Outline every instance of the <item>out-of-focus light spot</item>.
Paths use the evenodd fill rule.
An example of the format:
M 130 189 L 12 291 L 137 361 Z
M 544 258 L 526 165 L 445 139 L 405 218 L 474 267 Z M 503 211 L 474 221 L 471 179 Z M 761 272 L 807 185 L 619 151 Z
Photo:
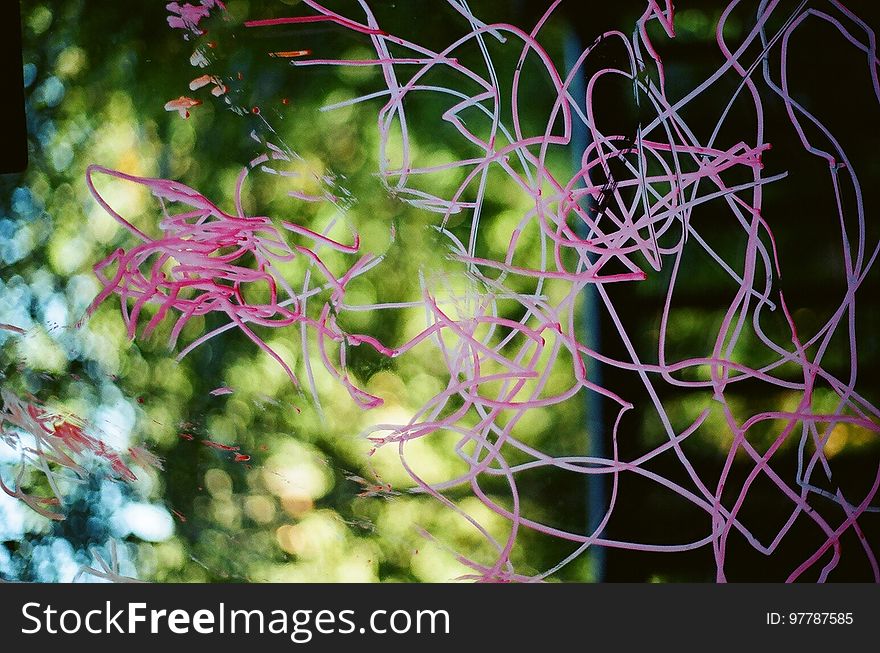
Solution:
M 31 219 L 37 215 L 39 209 L 29 188 L 23 187 L 18 187 L 12 192 L 11 204 L 12 212 L 25 219 Z
M 232 492 L 232 481 L 229 475 L 225 471 L 215 468 L 207 471 L 205 475 L 205 486 L 212 495 L 217 498 L 227 498 L 231 496 Z
M 117 527 L 127 535 L 130 534 L 148 542 L 160 542 L 168 539 L 173 535 L 174 527 L 172 518 L 168 511 L 162 507 L 146 503 L 130 503 L 120 512 Z
M 849 437 L 849 428 L 847 424 L 840 423 L 836 425 L 833 429 L 826 442 L 824 448 L 824 453 L 827 458 L 833 457 L 846 447 Z
M 119 396 L 111 405 L 102 407 L 95 412 L 94 423 L 101 433 L 102 438 L 108 446 L 118 450 L 126 450 L 130 445 L 131 434 L 135 421 L 135 415 L 134 410 L 130 403 Z
M 332 477 L 328 469 L 321 465 L 308 448 L 298 443 L 285 443 L 282 452 L 269 458 L 263 471 L 263 479 L 266 486 L 274 495 L 281 497 L 307 497 L 315 500 L 325 495 L 333 486 Z
M 31 252 L 35 244 L 33 231 L 28 224 L 16 223 L 10 220 L 0 220 L 0 258 L 7 264 L 11 264 L 23 259 Z
M 55 137 L 57 133 L 57 129 L 54 121 L 50 119 L 39 125 L 36 131 L 36 136 L 41 146 L 48 147 L 51 142 Z
M 53 21 L 53 15 L 50 9 L 43 5 L 35 7 L 27 19 L 27 26 L 33 31 L 35 35 L 41 35 L 49 29 Z
M 309 496 L 302 494 L 290 494 L 282 497 L 281 502 L 285 511 L 292 516 L 299 518 L 303 516 L 313 509 L 314 503 Z
M 258 523 L 265 524 L 269 523 L 274 519 L 276 510 L 274 501 L 268 497 L 261 495 L 251 495 L 246 498 L 244 504 L 245 513 L 249 518 Z
M 702 40 L 709 40 L 714 34 L 714 26 L 713 22 L 706 13 L 699 9 L 688 9 L 675 14 L 675 25 L 677 33 L 684 36 Z
M 21 539 L 25 531 L 24 512 L 27 508 L 23 507 L 21 502 L 8 496 L 5 492 L 0 492 L 0 541 L 13 541 Z M 3 461 L 4 450 L 10 449 L 0 443 L 0 461 Z
M 50 157 L 52 165 L 56 171 L 61 172 L 67 169 L 73 161 L 74 156 L 72 148 L 68 142 L 65 141 L 60 143 L 52 149 Z
M 34 94 L 36 99 L 43 102 L 47 106 L 51 108 L 57 106 L 63 98 L 65 93 L 65 87 L 62 81 L 54 76 L 50 76 L 41 86 L 37 88 Z
M 43 307 L 44 325 L 48 328 L 54 328 L 58 326 L 66 326 L 68 323 L 68 310 L 63 295 L 55 292 L 45 303 Z
M 17 276 L 5 284 L 0 278 L 0 322 L 13 325 L 26 331 L 33 327 L 33 322 L 29 310 L 29 304 L 31 300 L 31 292 L 24 283 L 16 283 Z M 10 338 L 15 337 L 10 331 L 0 330 L 0 344 Z
M 329 511 L 322 511 L 311 515 L 298 524 L 281 526 L 276 532 L 276 539 L 280 547 L 286 552 L 306 558 L 317 558 L 323 555 L 332 556 L 334 552 L 338 552 L 342 550 L 341 544 L 345 537 L 345 532 L 335 514 Z
M 376 562 L 377 552 L 370 553 L 368 548 L 367 550 L 356 550 L 339 563 L 336 570 L 336 582 L 349 583 L 359 583 L 376 582 L 378 579 L 376 573 Z
M 57 373 L 62 372 L 66 367 L 68 360 L 65 353 L 53 339 L 44 330 L 36 330 L 31 332 L 27 338 L 20 341 L 19 353 L 26 364 L 33 369 Z
M 16 224 L 12 220 L 6 219 L 2 219 L 0 222 L 0 239 L 6 240 L 12 237 L 16 231 Z
M 6 464 L 18 461 L 20 456 L 14 448 L 4 440 L 0 440 L 0 464 Z
M 35 547 L 32 556 L 32 565 L 36 571 L 37 580 L 44 582 L 71 582 L 80 569 L 80 563 L 75 559 L 73 548 L 67 540 L 53 537 L 51 544 Z
M 291 525 L 285 525 L 280 527 L 276 531 L 276 540 L 281 549 L 290 554 L 295 554 L 299 551 L 298 542 L 298 536 L 295 527 Z
M 240 520 L 241 512 L 238 505 L 228 500 L 217 500 L 211 503 L 211 514 L 217 523 L 228 529 L 237 530 L 242 526 Z
M 54 269 L 61 274 L 68 275 L 79 270 L 90 259 L 92 252 L 92 246 L 87 240 L 78 236 L 72 236 L 66 233 L 55 232 L 49 246 L 49 259 Z
M 63 51 L 58 57 L 56 64 L 56 70 L 58 74 L 64 77 L 72 77 L 78 74 L 86 66 L 87 58 L 84 49 L 74 46 L 70 46 Z
M 67 284 L 66 291 L 68 303 L 75 314 L 82 313 L 100 289 L 97 280 L 92 276 L 84 274 L 79 274 L 70 278 Z
M 24 84 L 25 88 L 29 88 L 33 84 L 36 79 L 37 75 L 37 67 L 32 63 L 28 63 L 23 66 L 23 70 Z
M 126 182 L 102 184 L 99 180 L 96 184 L 100 193 L 112 208 L 126 219 L 132 220 L 147 209 L 150 198 L 150 192 L 146 187 Z M 95 233 L 102 237 L 102 242 L 107 242 L 111 236 L 116 234 L 115 220 L 106 216 L 101 218 L 101 213 L 106 213 L 95 205 L 89 213 L 89 222 L 100 221 L 103 227 Z M 133 145 L 131 134 L 123 134 L 120 130 L 108 128 L 101 136 L 112 142 L 116 139 L 124 140 L 119 150 Z M 132 170 L 132 174 L 141 174 L 140 166 L 136 169 Z M 135 225 L 144 228 L 148 228 L 146 224 L 138 224 L 135 219 Z M 112 153 L 118 156 L 118 151 Z
M 470 569 L 457 561 L 452 554 L 437 547 L 426 544 L 419 549 L 419 554 L 412 557 L 412 570 L 419 579 L 425 582 L 448 582 L 466 573 L 470 573 Z

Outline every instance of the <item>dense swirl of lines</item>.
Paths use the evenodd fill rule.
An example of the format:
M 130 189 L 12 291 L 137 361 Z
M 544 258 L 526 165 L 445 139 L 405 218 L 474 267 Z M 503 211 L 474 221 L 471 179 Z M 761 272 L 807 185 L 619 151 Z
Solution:
M 653 21 L 674 38 L 672 3 L 649 0 L 631 35 L 610 30 L 582 52 L 564 74 L 541 43 L 541 31 L 559 2 L 528 32 L 509 24 L 483 24 L 463 0 L 446 0 L 467 24 L 466 34 L 439 52 L 383 30 L 366 0 L 359 0 L 361 16 L 344 16 L 312 0 L 302 0 L 310 15 L 249 20 L 248 30 L 323 21 L 349 31 L 372 46 L 376 57 L 357 61 L 296 55 L 294 66 L 373 66 L 382 72 L 383 89 L 328 108 L 378 100 L 379 176 L 394 196 L 439 216 L 435 224 L 468 287 L 464 293 L 423 274 L 421 302 L 349 306 L 345 288 L 355 276 L 381 269 L 382 257 L 361 254 L 357 235 L 349 246 L 304 226 L 246 215 L 239 200 L 236 215 L 226 214 L 197 192 L 172 181 L 135 178 L 93 166 L 89 183 L 98 201 L 143 242 L 135 248 L 118 251 L 96 267 L 104 287 L 94 306 L 116 293 L 132 337 L 144 304 L 159 306 L 144 331 L 175 314 L 174 338 L 191 317 L 217 311 L 268 353 L 300 384 L 288 362 L 253 331 L 252 325 L 290 330 L 301 345 L 308 385 L 317 401 L 310 361 L 319 360 L 365 410 L 383 402 L 355 386 L 346 371 L 346 350 L 364 345 L 393 358 L 417 346 L 435 347 L 448 371 L 445 388 L 404 423 L 376 424 L 367 434 L 377 446 L 394 446 L 417 487 L 469 520 L 496 552 L 489 562 L 460 551 L 460 558 L 482 580 L 542 579 L 594 546 L 670 553 L 712 547 L 719 581 L 724 581 L 728 541 L 735 532 L 763 555 L 773 555 L 797 520 L 809 521 L 823 536 L 814 551 L 782 576 L 791 582 L 805 575 L 824 581 L 838 564 L 844 533 L 858 535 L 875 579 L 880 581 L 876 557 L 858 522 L 875 511 L 880 469 L 862 496 L 844 496 L 834 483 L 825 445 L 840 424 L 878 436 L 880 412 L 857 391 L 856 297 L 879 251 L 867 238 L 860 184 L 851 161 L 822 121 L 796 100 L 789 86 L 788 42 L 805 21 L 825 21 L 864 56 L 875 96 L 880 100 L 875 33 L 838 1 L 823 2 L 821 9 L 762 0 L 741 41 L 732 47 L 725 37 L 725 22 L 740 3 L 734 0 L 722 13 L 715 37 L 726 62 L 703 82 L 678 99 L 667 96 L 665 67 L 647 29 Z M 847 281 L 834 313 L 809 339 L 801 339 L 778 283 L 780 267 L 769 216 L 762 215 L 762 188 L 786 175 L 765 175 L 761 156 L 772 146 L 765 139 L 763 98 L 768 92 L 782 102 L 807 156 L 825 159 L 839 209 L 838 232 Z M 680 361 L 667 356 L 666 344 L 677 279 L 689 273 L 682 261 L 691 247 L 705 251 L 735 284 L 710 352 Z M 634 474 L 666 488 L 705 513 L 703 536 L 674 544 L 610 539 L 605 533 L 616 512 L 619 485 Z M 530 410 L 557 405 L 586 391 L 612 406 L 607 456 L 549 455 L 511 432 Z M 609 478 L 611 493 L 593 532 L 573 532 L 542 521 L 524 508 L 518 478 L 538 467 Z M 608 284 L 636 283 L 671 268 L 654 359 L 641 357 L 609 294 Z M 587 372 L 599 365 L 626 371 L 644 390 L 664 434 L 663 443 L 634 460 L 620 458 L 617 443 L 628 435 L 621 425 L 633 401 L 603 385 Z M 105 202 L 90 181 L 96 171 L 146 185 L 162 202 L 186 206 L 183 212 L 165 212 L 156 238 L 137 230 Z M 449 104 L 441 118 L 475 154 L 465 159 L 423 165 L 411 144 L 415 134 L 429 134 L 431 127 L 410 119 L 406 108 L 426 94 Z M 485 257 L 481 243 L 490 220 L 483 200 L 499 174 L 530 200 L 501 257 Z M 393 311 L 422 308 L 426 322 L 421 334 L 404 343 L 384 343 L 370 336 L 343 331 L 335 317 L 349 310 Z M 442 482 L 428 483 L 407 461 L 407 444 L 443 432 L 459 435 L 455 451 L 468 471 Z M 681 445 L 707 421 L 711 404 L 722 413 L 731 440 L 724 465 L 714 478 L 700 477 Z M 633 134 L 607 133 L 593 109 L 604 80 L 623 79 L 632 86 L 632 100 L 651 115 Z M 519 533 L 528 529 L 571 542 L 571 555 L 536 576 L 517 572 L 510 561 Z M 755 535 L 740 511 L 757 480 L 772 483 L 789 503 L 790 514 L 771 539 Z M 616 358 L 588 346 L 578 324 L 578 308 L 588 288 L 615 327 L 628 357 Z M 709 138 L 700 137 L 684 118 L 686 108 L 727 74 L 742 80 Z M 740 228 L 745 250 L 740 260 L 727 260 L 710 246 L 694 216 L 700 205 L 710 201 Z M 796 394 L 799 400 L 788 410 L 749 412 L 729 401 L 726 390 L 746 382 Z M 696 419 L 682 427 L 668 413 L 663 386 L 709 390 L 711 399 Z M 542 128 L 522 118 L 529 101 L 524 74 L 536 64 L 553 92 Z M 501 540 L 447 495 L 464 487 L 510 526 Z M 735 99 L 752 103 L 755 129 L 727 147 L 719 136 Z M 849 347 L 849 375 L 839 378 L 822 367 L 827 349 L 842 336 Z M 489 50 L 492 41 L 521 52 L 513 75 L 502 76 Z M 674 481 L 649 469 L 653 458 L 672 453 L 690 480 Z M 797 439 L 797 474 L 786 477 L 773 469 L 778 449 Z M 764 350 L 761 366 L 744 361 L 738 347 L 747 332 Z M 591 66 L 591 55 L 602 47 L 618 49 L 627 65 Z M 787 338 L 772 337 L 761 324 L 769 312 L 784 317 Z M 295 282 L 285 278 L 282 265 L 301 256 L 310 270 Z M 249 170 L 289 155 L 269 144 L 269 152 L 244 170 L 236 194 Z M 458 239 L 447 225 L 454 214 L 464 214 L 470 237 Z M 774 435 L 768 449 L 759 450 L 750 434 L 771 424 Z M 351 259 L 344 270 L 331 270 L 322 254 L 330 249 Z M 443 194 L 434 180 L 454 172 L 461 181 L 455 191 Z M 483 66 L 465 66 L 457 53 L 477 47 Z M 551 372 L 564 368 L 571 382 L 564 390 L 549 384 Z M 744 479 L 730 474 L 736 457 L 754 461 Z M 488 480 L 506 482 L 507 500 L 485 490 Z M 815 407 L 818 389 L 836 397 L 830 410 Z M 561 175 L 552 160 L 576 160 L 574 174 Z M 438 85 L 431 76 L 439 71 L 462 82 L 455 87 Z M 267 286 L 258 303 L 248 300 L 247 286 Z M 814 509 L 815 501 L 834 502 L 837 514 Z M 219 332 L 213 330 L 187 346 L 182 355 Z M 323 302 L 315 317 L 305 309 L 309 300 Z M 538 247 L 523 245 L 526 233 L 537 234 Z M 299 199 L 336 202 L 329 189 L 324 197 Z M 771 53 L 782 62 L 777 71 L 768 64 Z

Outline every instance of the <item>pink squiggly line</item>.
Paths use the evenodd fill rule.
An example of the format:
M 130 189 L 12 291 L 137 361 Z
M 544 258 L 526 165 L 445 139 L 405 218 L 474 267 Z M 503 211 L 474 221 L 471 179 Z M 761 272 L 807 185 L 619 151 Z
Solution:
M 324 109 L 378 100 L 379 175 L 389 191 L 402 200 L 439 216 L 435 229 L 448 240 L 449 253 L 472 284 L 465 294 L 423 274 L 421 301 L 359 306 L 358 310 L 424 310 L 427 325 L 418 336 L 392 347 L 368 335 L 343 333 L 333 316 L 355 308 L 344 303 L 346 283 L 382 261 L 365 255 L 335 276 L 320 258 L 323 246 L 355 256 L 359 241 L 348 247 L 300 226 L 284 222 L 287 232 L 308 238 L 312 246 L 289 246 L 269 218 L 226 214 L 196 192 L 170 181 L 140 179 L 94 166 L 91 170 L 148 186 L 157 197 L 191 206 L 191 211 L 163 216 L 161 238 L 148 237 L 113 211 L 90 186 L 100 204 L 145 243 L 128 251 L 120 250 L 96 268 L 105 287 L 92 306 L 117 293 L 132 337 L 143 305 L 159 306 L 144 331 L 152 331 L 170 311 L 179 314 L 172 338 L 193 315 L 220 311 L 296 378 L 291 370 L 249 326 L 313 328 L 318 341 L 318 357 L 364 409 L 382 402 L 354 386 L 345 371 L 345 348 L 364 344 L 393 359 L 417 347 L 434 347 L 448 372 L 446 387 L 403 424 L 376 424 L 365 434 L 378 446 L 395 446 L 418 491 L 428 494 L 467 520 L 495 551 L 490 563 L 457 554 L 479 580 L 541 580 L 594 546 L 671 553 L 712 547 L 718 581 L 725 581 L 728 543 L 734 533 L 766 556 L 775 553 L 798 520 L 811 522 L 824 539 L 786 578 L 793 582 L 812 569 L 823 582 L 839 563 L 842 537 L 850 530 L 858 536 L 875 579 L 880 581 L 877 558 L 858 521 L 875 511 L 880 472 L 861 497 L 846 497 L 834 484 L 826 444 L 838 425 L 877 435 L 880 411 L 857 392 L 856 297 L 880 250 L 867 239 L 861 187 L 852 162 L 827 127 L 794 98 L 789 77 L 791 36 L 807 20 L 825 21 L 865 56 L 874 91 L 880 101 L 876 37 L 868 25 L 836 0 L 817 10 L 802 3 L 789 13 L 775 0 L 761 0 L 750 28 L 738 45 L 729 44 L 723 29 L 740 0 L 729 2 L 716 27 L 716 41 L 725 61 L 712 75 L 678 99 L 667 95 L 665 65 L 646 28 L 655 20 L 669 38 L 674 38 L 672 3 L 649 0 L 631 35 L 609 30 L 582 52 L 566 75 L 560 71 L 538 36 L 559 3 L 555 1 L 530 33 L 507 23 L 484 24 L 472 14 L 465 0 L 446 0 L 469 24 L 466 34 L 439 52 L 383 30 L 366 0 L 359 1 L 362 18 L 343 17 L 313 0 L 303 0 L 312 15 L 247 21 L 247 29 L 326 21 L 370 40 L 376 58 L 354 61 L 323 57 L 292 59 L 290 65 L 371 65 L 381 71 L 381 90 Z M 782 102 L 806 152 L 827 162 L 837 205 L 846 287 L 832 316 L 812 337 L 802 339 L 777 280 L 782 268 L 769 217 L 762 214 L 763 188 L 786 174 L 765 175 L 762 156 L 772 146 L 765 138 L 764 101 L 754 73 L 760 66 L 763 83 Z M 684 254 L 695 248 L 708 256 L 736 283 L 710 352 L 679 361 L 668 356 L 667 344 Z M 650 480 L 703 511 L 708 526 L 701 538 L 670 544 L 615 540 L 604 535 L 615 514 L 621 480 L 632 474 Z M 586 390 L 615 404 L 608 457 L 552 456 L 512 433 L 529 410 L 557 405 Z M 590 534 L 562 529 L 526 513 L 517 477 L 527 470 L 552 468 L 582 475 L 610 476 L 611 492 L 604 514 Z M 677 424 L 661 397 L 663 387 L 710 390 L 732 439 L 722 468 L 715 478 L 700 477 L 681 444 L 704 426 L 712 408 L 709 403 L 690 424 Z M 606 284 L 640 282 L 665 267 L 671 270 L 660 321 L 655 361 L 644 360 L 610 297 Z M 628 372 L 643 386 L 666 441 L 630 461 L 618 455 L 624 417 L 634 406 L 628 398 L 589 378 L 590 361 Z M 426 93 L 449 102 L 442 118 L 475 153 L 468 158 L 420 166 L 412 139 L 427 128 L 408 119 L 407 102 Z M 503 259 L 478 254 L 490 177 L 500 173 L 530 199 L 531 205 L 512 232 Z M 594 109 L 599 85 L 616 78 L 632 84 L 634 99 L 654 112 L 634 135 L 606 133 Z M 468 470 L 443 482 L 428 483 L 407 459 L 407 444 L 444 431 L 460 435 L 455 451 Z M 617 359 L 586 346 L 576 331 L 576 308 L 585 289 L 592 286 L 628 355 Z M 510 555 L 523 529 L 571 541 L 572 553 L 552 568 L 530 577 L 514 570 Z M 750 490 L 759 479 L 772 483 L 790 504 L 789 517 L 769 541 L 753 533 L 741 514 Z M 694 210 L 709 202 L 724 206 L 745 240 L 745 255 L 729 263 L 704 238 Z M 697 136 L 683 114 L 689 104 L 731 74 L 741 81 L 708 139 Z M 312 320 L 301 309 L 311 286 L 298 296 L 278 272 L 277 263 L 304 256 L 333 296 Z M 798 393 L 796 408 L 749 413 L 729 400 L 726 390 L 746 382 Z M 553 92 L 543 131 L 522 118 L 525 102 L 523 62 L 536 62 Z M 463 486 L 510 526 L 500 541 L 445 493 Z M 756 129 L 736 143 L 722 145 L 721 131 L 737 98 L 753 105 Z M 487 44 L 490 39 L 522 49 L 509 86 L 504 86 Z M 850 365 L 846 378 L 839 378 L 822 366 L 833 339 L 843 332 L 848 338 Z M 575 173 L 555 171 L 553 156 L 571 150 L 576 124 L 589 134 Z M 784 444 L 799 441 L 796 478 L 784 478 L 770 465 Z M 675 456 L 688 481 L 680 483 L 650 470 L 649 463 L 662 454 Z M 617 48 L 627 63 L 591 71 L 587 63 L 599 48 Z M 765 349 L 761 367 L 742 362 L 738 348 L 749 334 Z M 749 437 L 756 426 L 778 424 L 771 446 L 761 453 Z M 762 326 L 770 312 L 781 314 L 788 329 L 785 342 L 772 338 Z M 245 302 L 242 286 L 263 282 L 271 289 L 266 304 Z M 465 243 L 446 228 L 451 217 L 465 211 L 472 227 Z M 451 194 L 437 191 L 432 180 L 452 170 L 463 178 Z M 483 488 L 494 478 L 504 479 L 509 494 L 503 503 Z M 754 462 L 745 480 L 734 480 L 731 473 L 738 455 Z M 458 87 L 436 86 L 429 74 L 441 70 L 460 79 Z M 465 66 L 459 52 L 476 45 L 483 68 Z M 562 368 L 570 375 L 570 386 L 560 390 L 550 383 L 551 372 Z M 833 410 L 817 408 L 816 390 L 836 396 Z M 517 302 L 522 318 L 505 319 L 502 303 Z M 854 216 L 844 210 L 844 188 L 856 199 Z M 550 284 L 566 284 L 562 299 L 549 299 Z M 539 235 L 538 253 L 523 240 L 529 230 Z M 815 507 L 817 497 L 835 505 L 840 514 Z M 583 96 L 573 94 L 577 77 L 587 77 Z M 327 342 L 337 344 L 339 363 L 331 362 Z M 256 270 L 241 265 L 245 253 L 257 259 Z M 391 142 L 400 149 L 399 162 L 391 163 Z M 693 380 L 697 369 L 708 369 L 708 378 Z M 779 70 L 771 69 L 770 54 L 779 55 Z M 768 32 L 771 17 L 783 27 Z M 113 262 L 116 275 L 102 272 Z M 527 281 L 531 292 L 516 291 Z

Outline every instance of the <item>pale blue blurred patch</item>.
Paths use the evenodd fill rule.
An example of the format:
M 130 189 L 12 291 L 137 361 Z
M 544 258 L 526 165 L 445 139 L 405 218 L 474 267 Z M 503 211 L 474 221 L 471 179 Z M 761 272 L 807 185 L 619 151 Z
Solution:
M 114 526 L 120 537 L 132 535 L 148 542 L 159 542 L 167 540 L 173 535 L 174 529 L 173 519 L 166 509 L 157 505 L 146 503 L 132 503 L 127 504 L 116 516 L 114 520 Z

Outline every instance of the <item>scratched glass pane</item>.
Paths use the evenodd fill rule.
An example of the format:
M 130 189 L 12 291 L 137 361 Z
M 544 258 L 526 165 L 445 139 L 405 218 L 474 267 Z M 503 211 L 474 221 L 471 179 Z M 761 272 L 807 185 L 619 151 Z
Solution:
M 880 581 L 878 322 L 878 123 L 880 107 L 876 37 L 880 16 L 875 2 L 671 2 L 621 3 L 371 0 L 207 0 L 126 4 L 61 0 L 22 7 L 30 166 L 24 174 L 0 176 L 0 579 L 50 581 L 711 581 Z

